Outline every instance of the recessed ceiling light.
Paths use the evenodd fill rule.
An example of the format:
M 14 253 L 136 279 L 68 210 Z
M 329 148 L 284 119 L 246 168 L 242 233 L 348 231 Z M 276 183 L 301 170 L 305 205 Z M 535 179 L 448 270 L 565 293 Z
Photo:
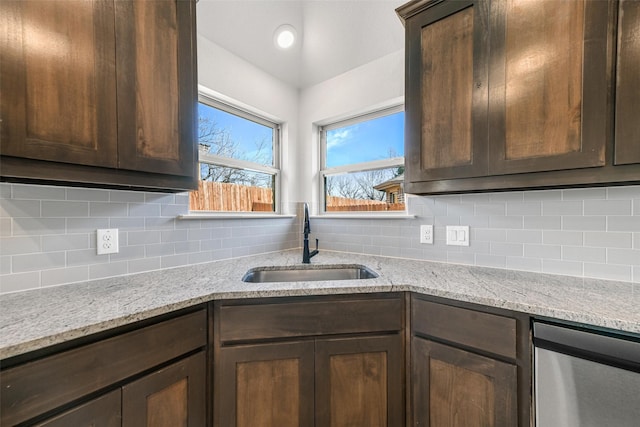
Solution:
M 288 24 L 284 24 L 277 28 L 274 34 L 274 42 L 277 47 L 281 49 L 288 49 L 292 47 L 295 43 L 296 39 L 296 31 L 294 27 Z

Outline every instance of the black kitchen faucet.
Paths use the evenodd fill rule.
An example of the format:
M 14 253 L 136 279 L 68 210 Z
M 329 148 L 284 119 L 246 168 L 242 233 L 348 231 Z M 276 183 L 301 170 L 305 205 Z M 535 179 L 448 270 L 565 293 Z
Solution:
M 319 253 L 318 246 L 318 239 L 316 239 L 316 249 L 311 252 L 309 250 L 309 233 L 311 232 L 309 214 L 309 210 L 308 203 L 304 203 L 304 220 L 303 231 L 304 235 L 303 254 L 303 258 L 302 263 L 309 264 L 311 258 Z

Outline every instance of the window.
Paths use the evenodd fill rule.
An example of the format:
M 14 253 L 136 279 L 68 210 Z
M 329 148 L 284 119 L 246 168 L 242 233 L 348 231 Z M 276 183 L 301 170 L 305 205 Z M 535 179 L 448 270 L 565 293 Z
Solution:
M 250 113 L 230 106 L 201 95 L 198 107 L 198 134 L 200 175 L 199 190 L 190 193 L 190 210 L 197 211 L 254 212 L 276 212 L 279 175 L 278 149 L 279 145 L 279 125 Z
M 402 105 L 362 116 L 320 127 L 321 149 L 321 176 L 324 212 L 374 211 L 404 211 L 404 113 Z

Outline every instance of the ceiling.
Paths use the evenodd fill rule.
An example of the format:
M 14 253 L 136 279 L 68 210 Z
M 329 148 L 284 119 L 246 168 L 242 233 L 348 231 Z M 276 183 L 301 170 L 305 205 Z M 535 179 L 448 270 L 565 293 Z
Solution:
M 197 4 L 197 22 L 199 34 L 293 87 L 304 88 L 336 76 L 364 64 L 404 48 L 404 29 L 394 10 L 407 0 L 200 0 Z M 288 51 L 277 49 L 273 42 L 274 31 L 282 24 L 291 24 L 298 32 L 298 42 Z

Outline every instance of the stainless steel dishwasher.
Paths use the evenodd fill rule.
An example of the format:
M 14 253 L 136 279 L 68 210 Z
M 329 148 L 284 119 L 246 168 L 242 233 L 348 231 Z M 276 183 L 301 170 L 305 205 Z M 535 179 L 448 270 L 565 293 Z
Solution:
M 617 335 L 573 328 L 548 323 L 534 322 L 534 343 L 536 427 L 640 427 L 640 337 L 632 335 Z

